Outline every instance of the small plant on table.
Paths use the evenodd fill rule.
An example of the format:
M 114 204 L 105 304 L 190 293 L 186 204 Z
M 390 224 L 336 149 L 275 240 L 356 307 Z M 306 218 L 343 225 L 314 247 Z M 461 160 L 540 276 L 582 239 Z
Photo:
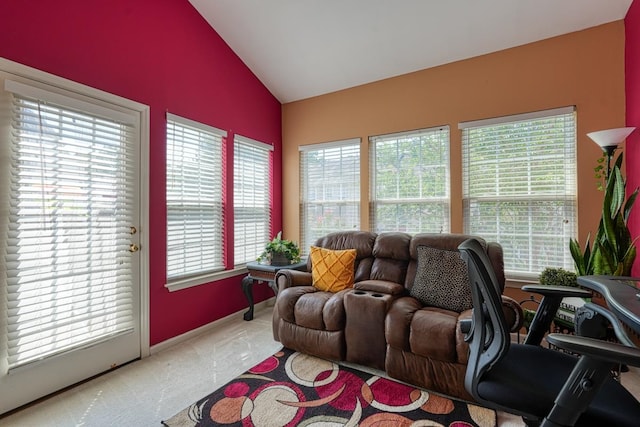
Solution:
M 282 230 L 266 245 L 262 254 L 258 257 L 257 261 L 262 263 L 274 265 L 287 265 L 300 262 L 300 250 L 298 244 L 290 240 L 282 239 Z

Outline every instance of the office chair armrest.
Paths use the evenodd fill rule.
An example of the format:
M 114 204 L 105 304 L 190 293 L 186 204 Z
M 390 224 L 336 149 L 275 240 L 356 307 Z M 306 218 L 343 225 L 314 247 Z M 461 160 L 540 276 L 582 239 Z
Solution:
M 560 286 L 534 285 L 524 285 L 521 290 L 537 293 L 543 295 L 543 297 L 529 328 L 529 331 L 524 341 L 525 344 L 536 345 L 540 345 L 543 337 L 549 330 L 551 324 L 564 297 L 591 297 L 591 292 L 587 290 L 580 288 Z
M 640 366 L 640 349 L 636 347 L 630 347 L 620 344 L 597 339 L 565 334 L 553 333 L 547 336 L 547 341 L 551 344 L 564 350 L 574 353 L 610 362 L 616 364 L 620 363 L 638 367 Z
M 584 305 L 580 310 L 589 310 L 593 312 L 597 313 L 606 318 L 611 325 L 618 341 L 622 344 L 626 346 L 635 347 L 635 343 L 631 340 L 624 328 L 621 322 L 612 312 L 601 306 L 590 302 Z
M 554 401 L 554 406 L 540 425 L 545 426 L 575 425 L 578 418 L 589 406 L 605 382 L 611 379 L 611 371 L 614 366 L 622 364 L 640 367 L 640 349 L 593 338 L 571 335 L 552 333 L 547 336 L 547 340 L 550 344 L 567 351 L 581 355 Z
M 534 285 L 524 285 L 521 289 L 528 292 L 535 293 L 545 296 L 554 297 L 571 297 L 590 298 L 592 295 L 591 291 L 580 288 L 563 286 Z

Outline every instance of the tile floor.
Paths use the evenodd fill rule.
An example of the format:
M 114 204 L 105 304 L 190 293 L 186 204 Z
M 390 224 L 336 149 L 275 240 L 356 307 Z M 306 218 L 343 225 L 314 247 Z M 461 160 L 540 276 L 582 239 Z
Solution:
M 169 418 L 198 399 L 204 396 L 275 352 L 282 346 L 274 341 L 271 334 L 271 307 L 267 306 L 258 310 L 253 321 L 242 321 L 242 313 L 238 313 L 214 329 L 153 354 L 149 357 L 124 366 L 0 418 L 0 426 L 93 426 L 159 427 L 161 420 Z M 522 426 L 520 419 L 506 414 L 499 414 L 500 427 Z M 640 396 L 640 376 L 635 372 L 626 375 L 637 396 Z
M 0 426 L 54 426 L 59 427 L 80 426 L 101 427 L 112 426 L 135 427 L 159 427 L 161 420 L 167 419 L 280 349 L 281 344 L 273 340 L 271 333 L 271 306 L 257 312 L 253 321 L 243 321 L 241 312 L 233 316 L 218 328 L 153 354 L 149 357 L 129 364 L 31 405 L 0 419 Z

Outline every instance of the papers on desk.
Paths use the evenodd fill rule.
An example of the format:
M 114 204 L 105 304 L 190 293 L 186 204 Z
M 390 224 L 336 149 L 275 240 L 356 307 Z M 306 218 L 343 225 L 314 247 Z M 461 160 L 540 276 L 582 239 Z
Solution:
M 572 324 L 574 323 L 575 315 L 575 311 L 590 300 L 576 297 L 565 297 L 561 303 L 556 316 L 557 318 Z

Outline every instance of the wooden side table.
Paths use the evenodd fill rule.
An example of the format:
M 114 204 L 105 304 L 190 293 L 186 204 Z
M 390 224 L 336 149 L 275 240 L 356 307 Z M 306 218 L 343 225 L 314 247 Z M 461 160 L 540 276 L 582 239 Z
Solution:
M 254 307 L 253 294 L 252 289 L 254 282 L 261 283 L 267 283 L 277 297 L 278 289 L 275 279 L 276 273 L 282 269 L 306 270 L 307 262 L 308 261 L 304 260 L 298 263 L 287 265 L 274 265 L 262 264 L 255 261 L 247 263 L 248 275 L 241 281 L 242 289 L 249 304 L 249 310 L 245 312 L 243 317 L 245 321 L 253 320 Z

